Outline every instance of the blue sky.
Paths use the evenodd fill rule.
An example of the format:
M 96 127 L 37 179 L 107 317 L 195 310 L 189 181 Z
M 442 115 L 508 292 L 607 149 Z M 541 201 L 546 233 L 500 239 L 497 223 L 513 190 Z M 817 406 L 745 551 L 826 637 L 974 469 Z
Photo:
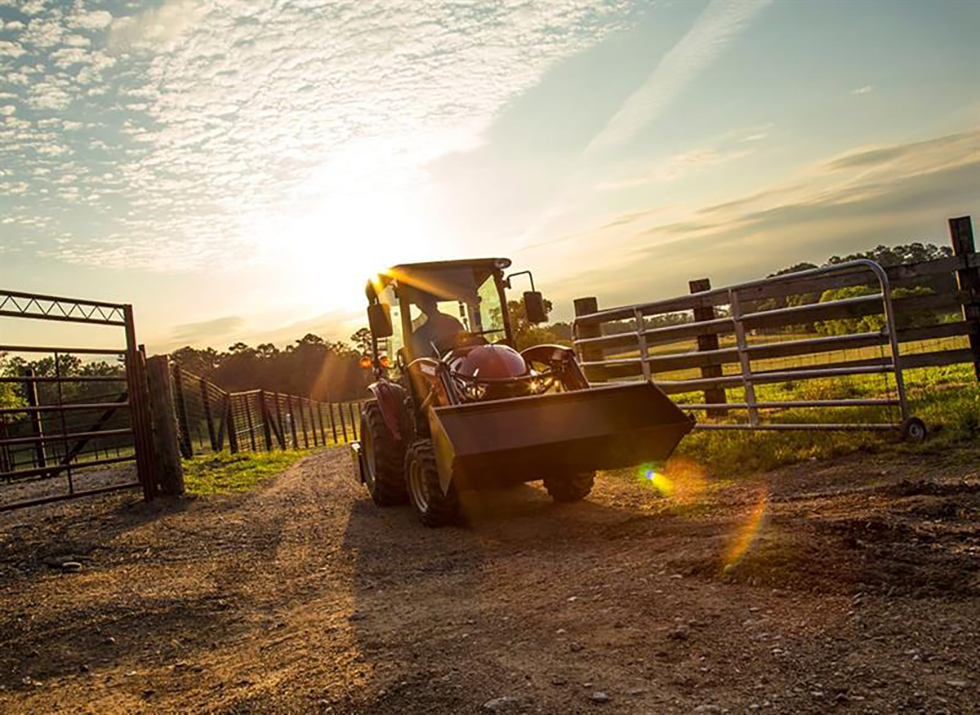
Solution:
M 687 279 L 710 276 L 716 285 L 753 278 L 789 264 L 882 244 L 924 239 L 944 243 L 946 217 L 976 213 L 980 198 L 980 2 L 790 0 L 443 3 L 427 0 L 396 2 L 125 2 L 0 0 L 0 285 L 6 288 L 134 302 L 142 336 L 152 348 L 292 339 L 307 331 L 345 338 L 362 322 L 361 289 L 368 273 L 399 261 L 505 253 L 530 269 L 565 317 L 575 296 L 595 295 L 608 306 L 686 292 Z

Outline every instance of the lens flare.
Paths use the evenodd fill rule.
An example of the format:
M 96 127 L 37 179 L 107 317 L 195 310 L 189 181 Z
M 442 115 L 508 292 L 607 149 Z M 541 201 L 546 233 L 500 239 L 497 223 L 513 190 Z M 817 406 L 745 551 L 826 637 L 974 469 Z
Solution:
M 675 490 L 674 482 L 664 474 L 656 472 L 655 470 L 650 469 L 646 471 L 646 480 L 655 488 L 665 496 L 671 496 Z
M 729 570 L 737 565 L 744 557 L 762 531 L 767 509 L 767 493 L 764 488 L 760 493 L 757 501 L 745 523 L 737 530 L 730 545 L 725 554 L 725 570 Z
M 653 488 L 661 495 L 680 505 L 690 505 L 702 500 L 708 487 L 704 468 L 692 460 L 684 458 L 672 458 L 663 466 L 648 464 L 641 465 L 638 475 L 639 480 L 646 486 Z

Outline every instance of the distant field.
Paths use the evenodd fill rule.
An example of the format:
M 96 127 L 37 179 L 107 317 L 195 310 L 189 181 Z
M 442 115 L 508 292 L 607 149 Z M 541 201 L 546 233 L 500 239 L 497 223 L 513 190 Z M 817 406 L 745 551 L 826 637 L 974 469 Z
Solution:
M 891 355 L 888 346 L 879 346 L 830 351 L 799 356 L 758 360 L 752 360 L 752 369 L 758 372 L 796 368 L 807 366 L 814 367 L 839 362 L 883 358 Z M 905 343 L 900 346 L 902 355 L 969 348 L 968 338 L 960 336 Z M 687 340 L 664 345 L 651 346 L 648 351 L 650 357 L 697 352 L 697 340 Z M 790 333 L 777 336 L 751 336 L 748 345 L 776 344 L 796 340 L 811 339 L 819 336 L 812 333 Z M 694 379 L 701 377 L 700 367 L 655 373 L 655 379 L 667 381 Z M 638 349 L 607 355 L 608 359 L 639 358 Z M 720 335 L 719 348 L 735 348 L 735 337 Z M 723 365 L 723 375 L 738 375 L 740 371 L 737 363 Z

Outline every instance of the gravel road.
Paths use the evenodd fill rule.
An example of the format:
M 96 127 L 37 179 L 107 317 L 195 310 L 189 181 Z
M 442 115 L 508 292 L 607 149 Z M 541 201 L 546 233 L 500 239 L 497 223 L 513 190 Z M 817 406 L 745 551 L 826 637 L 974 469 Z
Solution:
M 377 509 L 353 481 L 348 457 L 341 448 L 313 454 L 254 492 L 234 496 L 143 504 L 132 491 L 0 515 L 0 712 L 626 713 L 979 712 L 980 690 L 980 451 L 966 447 L 942 453 L 867 455 L 795 467 L 734 483 L 705 478 L 695 464 L 674 466 L 668 497 L 643 480 L 625 475 L 603 475 L 588 502 L 557 507 L 534 485 L 466 500 L 467 527 L 426 531 L 407 508 Z

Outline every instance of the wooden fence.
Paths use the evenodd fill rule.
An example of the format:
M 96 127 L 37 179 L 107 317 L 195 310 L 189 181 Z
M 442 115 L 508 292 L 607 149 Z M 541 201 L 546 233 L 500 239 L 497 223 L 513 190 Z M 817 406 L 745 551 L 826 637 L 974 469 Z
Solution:
M 178 443 L 182 457 L 228 449 L 233 453 L 245 450 L 308 449 L 347 443 L 359 437 L 359 402 L 323 402 L 304 397 L 263 390 L 226 392 L 208 380 L 188 372 L 175 365 L 172 369 L 173 400 L 178 429 Z
M 740 350 L 735 341 L 730 290 L 711 288 L 708 278 L 690 282 L 691 294 L 660 301 L 600 310 L 596 297 L 576 299 L 575 341 L 589 379 L 600 382 L 648 375 L 669 394 L 692 393 L 692 379 L 708 403 L 724 402 L 726 388 L 740 369 Z M 751 349 L 752 374 L 819 368 L 857 368 L 882 364 L 881 339 L 875 332 L 883 304 L 870 295 L 878 290 L 875 279 L 867 270 L 835 275 L 812 275 L 754 284 L 739 289 L 737 298 Z M 903 369 L 971 363 L 980 380 L 980 256 L 976 252 L 970 216 L 948 220 L 954 255 L 937 260 L 885 268 L 892 288 Z M 836 326 L 861 324 L 860 330 L 838 330 Z M 805 312 L 786 309 L 806 305 Z

